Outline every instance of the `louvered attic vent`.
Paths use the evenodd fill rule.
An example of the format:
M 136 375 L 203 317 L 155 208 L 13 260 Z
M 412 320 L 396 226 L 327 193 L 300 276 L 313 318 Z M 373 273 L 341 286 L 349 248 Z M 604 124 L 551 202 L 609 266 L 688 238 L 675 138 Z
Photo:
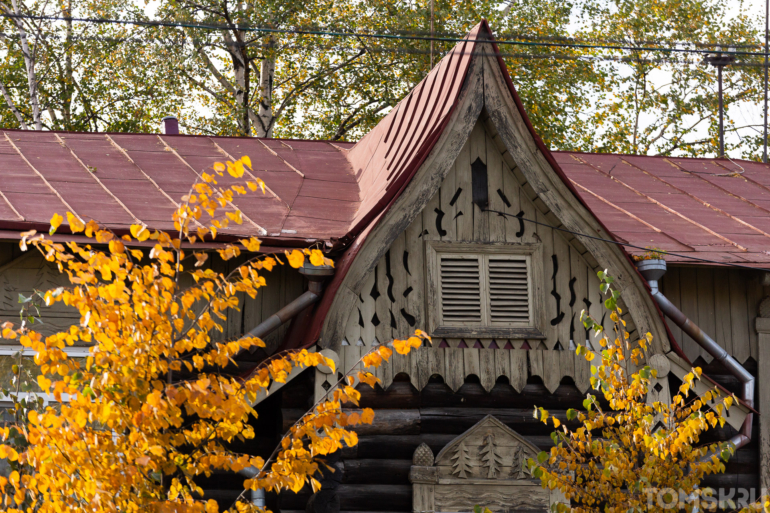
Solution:
M 444 321 L 448 323 L 470 323 L 477 324 L 481 322 L 482 316 L 479 259 L 475 257 L 447 256 L 441 259 L 441 297 L 443 316 Z
M 489 285 L 490 307 L 490 320 L 493 324 L 497 322 L 516 323 L 529 323 L 529 301 L 528 268 L 526 259 L 507 259 L 492 257 L 489 260 Z
M 516 326 L 520 327 L 530 325 L 531 316 L 530 305 L 531 300 L 530 287 L 529 256 L 523 255 L 447 254 L 439 254 L 440 269 L 439 274 L 440 284 L 441 324 L 448 326 L 484 326 L 495 327 Z

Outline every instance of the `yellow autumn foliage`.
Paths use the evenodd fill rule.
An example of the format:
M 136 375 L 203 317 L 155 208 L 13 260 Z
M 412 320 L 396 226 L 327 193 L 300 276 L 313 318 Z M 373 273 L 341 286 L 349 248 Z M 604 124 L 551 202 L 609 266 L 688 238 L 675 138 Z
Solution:
M 552 422 L 554 447 L 527 461 L 526 470 L 546 488 L 559 490 L 571 504 L 558 503 L 556 511 L 622 513 L 633 511 L 654 512 L 668 510 L 682 497 L 681 508 L 690 512 L 709 489 L 700 486 L 705 475 L 724 472 L 725 463 L 734 452 L 731 442 L 700 444 L 700 437 L 709 430 L 726 424 L 722 414 L 736 400 L 715 388 L 698 397 L 694 392 L 695 382 L 701 378 L 701 369 L 695 368 L 685 376 L 671 403 L 646 400 L 658 373 L 648 365 L 647 354 L 653 336 L 649 333 L 632 343 L 618 304 L 620 292 L 612 289 L 613 278 L 604 271 L 598 273 L 602 292 L 609 298 L 604 302 L 614 324 L 612 334 L 604 329 L 601 323 L 583 311 L 580 317 L 587 331 L 602 349 L 598 352 L 579 344 L 576 352 L 590 362 L 597 359 L 602 363 L 591 366 L 591 383 L 594 393 L 587 394 L 582 411 L 569 409 L 561 420 L 542 408 L 536 408 L 534 415 L 544 423 Z M 674 490 L 675 497 L 658 497 Z
M 195 184 L 173 216 L 175 232 L 168 233 L 135 223 L 123 236 L 67 213 L 70 232 L 83 234 L 93 242 L 54 242 L 35 232 L 23 233 L 22 248 L 33 247 L 68 276 L 71 285 L 42 293 L 46 305 L 61 303 L 79 311 L 79 323 L 45 338 L 25 325 L 18 327 L 4 323 L 1 337 L 16 340 L 32 352 L 42 373 L 37 382 L 44 392 L 52 394 L 61 405 L 38 408 L 20 399 L 15 404 L 16 418 L 0 430 L 0 457 L 12 465 L 9 479 L 0 478 L 0 503 L 7 512 L 218 512 L 218 503 L 205 497 L 195 478 L 223 471 L 236 472 L 255 466 L 257 474 L 244 482 L 244 491 L 231 510 L 242 512 L 258 510 L 248 499 L 246 490 L 297 491 L 307 484 L 317 490 L 319 458 L 357 443 L 357 434 L 348 427 L 373 421 L 373 410 L 343 410 L 343 403 L 357 405 L 360 394 L 353 386 L 356 381 L 375 385 L 379 380 L 366 370 L 347 377 L 290 429 L 268 461 L 232 450 L 229 442 L 253 438 L 254 399 L 274 381 L 283 382 L 294 368 L 324 365 L 334 368 L 333 360 L 305 349 L 286 352 L 270 358 L 248 373 L 233 366 L 238 354 L 265 344 L 250 335 L 237 340 L 214 341 L 229 310 L 239 309 L 238 294 L 255 297 L 265 285 L 263 272 L 283 263 L 279 256 L 259 254 L 260 242 L 254 237 L 223 245 L 217 251 L 223 260 L 249 255 L 232 272 L 224 275 L 204 266 L 209 254 L 194 249 L 201 239 L 212 240 L 232 223 L 240 224 L 242 217 L 232 208 L 231 199 L 248 191 L 242 185 L 220 186 L 225 171 L 234 177 L 242 176 L 251 163 L 247 158 L 218 165 Z M 313 265 L 334 265 L 319 249 L 294 250 L 285 256 L 293 267 L 300 267 L 307 257 Z M 364 366 L 377 367 L 393 353 L 383 344 L 362 358 Z M 70 358 L 64 349 L 83 342 L 90 347 L 85 362 Z M 411 350 L 430 337 L 419 331 L 406 342 L 395 341 L 396 347 Z M 52 218 L 52 233 L 63 222 L 63 215 Z

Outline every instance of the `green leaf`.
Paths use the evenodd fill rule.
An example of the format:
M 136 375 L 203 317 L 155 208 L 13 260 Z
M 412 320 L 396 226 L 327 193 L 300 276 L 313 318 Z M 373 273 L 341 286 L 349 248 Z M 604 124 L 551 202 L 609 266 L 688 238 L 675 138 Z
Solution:
M 474 513 L 482 513 L 482 509 L 479 505 L 475 505 L 473 509 Z
M 605 283 L 603 283 L 600 285 L 600 289 L 602 293 L 606 294 L 609 288 L 609 284 Z
M 592 365 L 590 367 L 591 374 L 596 374 L 598 369 L 597 368 L 596 366 Z
M 577 410 L 571 408 L 567 410 L 566 415 L 568 420 L 575 420 L 573 419 L 577 418 L 578 413 Z
M 604 280 L 608 283 L 610 284 L 614 282 L 615 280 L 616 279 L 608 274 L 605 274 Z
M 548 460 L 549 456 L 549 452 L 542 451 L 537 455 L 537 459 L 540 464 L 541 464 Z

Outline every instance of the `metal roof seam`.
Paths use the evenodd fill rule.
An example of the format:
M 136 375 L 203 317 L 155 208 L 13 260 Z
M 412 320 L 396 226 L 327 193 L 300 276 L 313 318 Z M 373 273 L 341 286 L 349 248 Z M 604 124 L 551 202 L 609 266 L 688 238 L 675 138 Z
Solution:
M 256 140 L 266 149 L 275 156 L 283 162 L 286 166 L 294 171 L 298 174 L 304 179 L 305 177 L 304 173 L 303 173 L 292 165 L 276 152 L 271 148 L 264 143 L 260 138 L 253 138 Z M 294 148 L 288 147 L 293 151 Z
M 68 210 L 71 213 L 77 217 L 81 222 L 85 223 L 85 221 L 63 197 L 51 184 L 39 170 L 37 170 L 21 151 L 13 142 L 6 132 L 4 132 L 5 138 L 14 149 L 18 155 L 29 167 L 36 174 L 41 178 L 48 187 L 59 199 Z
M 617 183 L 625 187 L 651 202 L 657 205 L 670 213 L 675 215 L 714 236 L 747 253 L 748 249 L 707 227 L 695 221 L 646 194 L 638 190 L 632 186 L 626 183 L 614 176 L 610 176 L 583 159 L 581 161 L 592 168 L 608 177 Z
M 202 178 L 199 172 L 194 169 L 177 151 L 166 143 L 160 135 L 156 136 L 169 151 L 174 154 L 177 158 L 200 178 Z M 253 225 L 261 232 L 260 235 L 267 235 L 267 230 L 254 221 L 249 217 L 241 211 L 242 217 Z M 241 210 L 232 203 L 233 202 L 228 200 L 227 202 L 230 206 L 236 210 Z
M 753 225 L 744 221 L 740 218 L 731 214 L 716 206 L 681 188 L 674 185 L 660 177 L 654 175 L 624 159 L 621 159 L 621 161 L 637 169 L 654 179 L 659 181 L 702 204 L 708 208 L 737 222 L 745 226 L 750 229 L 755 231 L 764 236 L 770 238 L 770 234 Z M 691 174 L 682 168 L 675 165 L 676 168 L 685 173 Z M 711 185 L 711 183 L 697 176 L 697 178 Z M 667 162 L 671 162 L 667 159 L 662 159 Z
M 629 217 L 643 224 L 656 232 L 666 234 L 662 230 L 644 220 L 610 201 L 595 193 L 582 185 L 573 179 L 569 180 L 577 187 L 589 194 L 593 196 L 598 200 L 623 213 Z
M 105 134 L 105 138 L 109 141 L 111 145 L 117 149 L 144 177 L 147 180 L 164 196 L 177 208 L 181 205 L 165 191 L 139 166 L 136 163 L 130 156 L 127 151 L 114 140 L 109 134 Z M 194 219 L 192 220 L 199 226 L 203 226 L 200 222 Z
M 106 187 L 99 177 L 98 177 L 91 170 L 77 155 L 74 151 L 58 134 L 54 134 L 54 135 L 61 145 L 68 149 L 73 157 L 94 180 L 132 217 L 136 222 L 141 224 L 142 222 L 118 197 L 114 195 L 110 189 Z
M 415 146 L 428 140 L 437 123 L 440 119 L 434 121 L 432 125 L 428 121 L 434 118 L 434 114 L 441 98 L 446 105 L 447 97 L 443 95 L 435 96 L 435 100 L 431 103 L 429 113 L 422 118 L 426 120 L 419 134 L 415 139 L 415 132 L 410 133 L 410 138 L 404 153 L 399 150 L 395 153 L 399 156 L 393 171 L 389 172 L 388 179 L 397 174 L 401 173 L 403 169 L 402 165 L 410 151 L 415 151 Z M 456 63 L 456 67 L 459 67 L 460 60 L 454 58 L 454 54 L 450 54 L 450 58 L 444 68 L 444 72 L 432 74 L 434 78 L 431 84 L 431 88 L 429 92 L 429 100 L 433 99 L 431 94 L 439 75 L 441 75 L 441 83 L 439 90 L 443 89 L 447 78 L 450 74 L 451 67 Z M 426 115 L 427 105 L 423 110 L 422 115 Z
M 215 146 L 217 150 L 221 152 L 222 154 L 233 162 L 237 160 L 231 154 L 226 151 L 213 140 L 209 137 L 210 142 Z M 291 212 L 291 206 L 277 194 L 265 183 L 265 189 L 273 195 L 277 199 L 283 203 Z M 256 180 L 257 178 L 248 168 L 244 168 L 245 172 L 252 178 Z
M 3 194 L 2 190 L 0 190 L 0 196 L 14 213 L 18 218 L 19 221 L 24 221 L 25 219 L 18 211 L 13 205 L 7 197 Z
M 706 179 L 702 175 L 705 173 L 699 173 L 686 170 L 668 158 L 662 159 L 669 162 L 674 166 L 683 171 L 692 175 L 700 180 L 705 182 L 717 189 L 732 197 L 744 202 L 751 206 L 763 211 L 768 214 L 770 214 L 770 210 L 759 205 L 742 196 L 738 195 L 719 185 Z M 714 164 L 719 166 L 728 171 L 730 171 L 718 162 L 714 162 Z M 741 178 L 746 179 L 746 177 L 741 174 Z M 714 176 L 720 176 L 719 174 Z

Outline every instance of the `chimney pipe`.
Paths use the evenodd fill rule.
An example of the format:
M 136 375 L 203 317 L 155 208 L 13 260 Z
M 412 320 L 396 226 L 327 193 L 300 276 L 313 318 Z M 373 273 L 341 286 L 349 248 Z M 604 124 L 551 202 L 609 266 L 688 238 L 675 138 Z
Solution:
M 737 378 L 742 385 L 741 399 L 749 406 L 754 407 L 754 390 L 755 378 L 736 360 L 686 316 L 660 292 L 658 283 L 665 273 L 667 269 L 666 261 L 661 259 L 643 260 L 637 263 L 637 269 L 649 284 L 652 296 L 664 314 L 669 318 L 713 357 L 725 366 L 727 370 Z M 735 445 L 736 450 L 750 442 L 752 434 L 752 427 L 753 413 L 748 413 L 740 432 L 729 440 Z
M 167 135 L 179 135 L 179 126 L 178 119 L 174 116 L 167 116 L 163 118 L 162 117 L 160 129 L 162 134 Z

